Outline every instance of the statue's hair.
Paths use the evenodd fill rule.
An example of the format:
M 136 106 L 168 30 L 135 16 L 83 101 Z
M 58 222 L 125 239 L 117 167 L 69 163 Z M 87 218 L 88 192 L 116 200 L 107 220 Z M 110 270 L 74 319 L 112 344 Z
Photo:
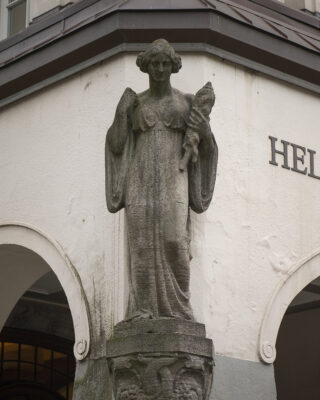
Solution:
M 181 57 L 176 53 L 173 47 L 169 44 L 167 40 L 163 39 L 157 39 L 148 47 L 146 51 L 139 53 L 137 58 L 136 63 L 142 72 L 147 72 L 148 65 L 152 58 L 154 56 L 160 53 L 167 55 L 170 59 L 172 63 L 172 72 L 177 73 L 180 69 L 182 65 L 181 61 Z

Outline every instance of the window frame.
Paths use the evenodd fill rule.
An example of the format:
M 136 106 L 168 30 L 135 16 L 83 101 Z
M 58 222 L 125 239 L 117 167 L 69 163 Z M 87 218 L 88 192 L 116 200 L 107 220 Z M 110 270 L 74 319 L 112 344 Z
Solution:
M 9 23 L 9 11 L 18 5 L 25 1 L 26 3 L 26 13 L 25 28 L 29 26 L 30 20 L 30 0 L 12 0 L 10 3 L 10 0 L 0 0 L 0 40 L 2 40 L 15 35 L 9 35 L 10 24 Z
M 34 384 L 39 385 L 56 395 L 57 399 L 66 400 L 72 395 L 72 389 L 69 385 L 74 383 L 75 365 L 76 360 L 73 351 L 74 341 L 53 335 L 36 331 L 8 327 L 4 327 L 0 333 L 0 397 L 3 389 L 15 383 Z M 57 376 L 66 380 L 59 386 L 54 386 L 52 380 L 46 384 L 37 378 L 38 366 L 43 370 L 50 371 L 52 378 L 54 373 Z M 17 363 L 16 378 L 6 380 L 2 378 L 4 369 L 4 363 Z M 16 358 L 4 359 L 5 351 L 4 347 L 8 344 L 14 344 L 18 345 L 18 349 L 16 353 Z M 33 366 L 33 370 L 34 378 L 31 380 L 21 377 L 21 367 L 25 365 L 29 365 Z M 25 359 L 22 354 L 22 346 L 28 345 L 34 348 L 33 357 L 31 360 Z M 66 369 L 61 371 L 54 362 L 60 358 L 53 353 L 59 353 L 66 357 Z M 51 352 L 48 364 L 44 364 L 42 360 L 38 360 L 39 348 Z M 58 391 L 63 388 L 66 388 L 65 396 L 62 394 L 58 395 Z

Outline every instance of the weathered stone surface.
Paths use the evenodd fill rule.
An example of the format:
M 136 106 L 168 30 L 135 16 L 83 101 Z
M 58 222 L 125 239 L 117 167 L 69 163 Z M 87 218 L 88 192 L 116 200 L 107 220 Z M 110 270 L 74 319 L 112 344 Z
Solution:
M 181 68 L 181 59 L 165 39 L 159 39 L 137 57 L 137 64 L 142 72 L 148 73 L 150 88 L 143 93 L 137 94 L 130 88 L 126 89 L 118 104 L 114 121 L 107 133 L 106 148 L 106 197 L 109 211 L 116 212 L 125 206 L 127 221 L 130 259 L 129 274 L 129 302 L 125 320 L 115 327 L 113 338 L 107 342 L 106 353 L 113 381 L 113 387 L 116 400 L 208 400 L 213 378 L 213 342 L 205 337 L 205 330 L 202 324 L 195 323 L 190 303 L 190 208 L 197 213 L 205 212 L 209 205 L 214 191 L 218 151 L 209 123 L 209 116 L 215 97 L 210 82 L 194 96 L 183 93 L 171 87 L 170 76 Z
M 107 361 L 105 358 L 95 359 L 87 357 L 85 360 L 77 362 L 77 366 L 72 399 L 75 400 L 112 400 L 112 390 L 110 378 Z
M 186 321 L 167 319 L 146 321 L 145 327 L 141 321 L 123 322 L 115 327 L 115 336 L 107 342 L 107 356 L 116 400 L 150 400 L 156 398 L 160 400 L 207 400 L 210 394 L 213 376 L 213 345 L 211 340 L 205 338 L 203 325 Z M 161 326 L 161 333 L 152 333 Z M 143 333 L 139 334 L 139 327 Z
M 157 351 L 162 352 L 185 352 L 191 354 L 197 354 L 202 356 L 211 357 L 213 349 L 212 342 L 210 339 L 177 333 L 148 333 L 146 334 L 140 334 L 117 338 L 108 341 L 107 348 L 107 357 L 113 357 L 119 355 L 124 355 L 132 353 L 149 352 Z
M 183 172 L 188 166 L 190 160 L 194 163 L 196 163 L 198 156 L 198 148 L 200 140 L 197 123 L 196 121 L 199 114 L 203 115 L 208 119 L 215 101 L 215 95 L 212 86 L 211 82 L 207 82 L 207 84 L 197 92 L 193 100 L 193 103 L 189 118 L 188 127 L 186 131 L 183 143 L 183 147 L 185 151 L 182 159 L 179 164 L 179 169 Z
M 209 83 L 195 96 L 183 93 L 171 87 L 170 76 L 181 68 L 181 59 L 165 39 L 159 39 L 152 43 L 147 50 L 138 56 L 137 64 L 142 72 L 148 73 L 150 86 L 148 90 L 138 94 L 129 88 L 125 90 L 118 104 L 114 120 L 108 131 L 106 141 L 106 197 L 109 211 L 116 212 L 125 207 L 126 211 L 130 257 L 129 276 L 129 302 L 125 319 L 157 319 L 161 317 L 194 320 L 190 302 L 190 208 L 197 213 L 202 213 L 209 207 L 214 190 L 218 153 L 217 146 L 209 124 L 209 116 L 214 100 L 214 93 Z M 186 157 L 183 170 L 179 169 L 183 154 L 189 146 L 194 157 L 192 162 Z M 198 139 L 193 143 L 193 135 Z
M 151 333 L 182 333 L 188 335 L 194 335 L 200 337 L 205 337 L 205 325 L 200 323 L 195 322 L 186 320 L 181 320 L 165 318 L 161 318 L 157 319 L 150 319 L 127 321 L 123 321 L 117 324 L 114 328 L 114 336 L 117 337 L 132 335 L 136 334 Z
M 107 342 L 107 357 L 123 356 L 128 354 L 144 352 L 182 352 L 211 358 L 213 353 L 213 345 L 210 339 L 205 338 L 205 325 L 198 323 L 184 320 L 168 319 L 163 318 L 158 320 L 145 320 L 123 321 L 115 326 L 113 338 Z
M 208 399 L 210 392 L 212 381 L 212 362 L 206 358 L 180 353 L 171 353 L 166 354 L 141 354 L 115 358 L 111 363 L 111 370 L 114 381 L 115 395 L 115 400 L 149 400 L 153 399 L 166 400 L 201 400 Z

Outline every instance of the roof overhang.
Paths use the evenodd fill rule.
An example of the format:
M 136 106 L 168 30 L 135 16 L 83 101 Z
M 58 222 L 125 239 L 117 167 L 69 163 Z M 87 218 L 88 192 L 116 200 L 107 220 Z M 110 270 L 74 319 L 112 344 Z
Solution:
M 161 7 L 151 7 L 155 0 L 148 2 L 136 0 L 129 1 L 83 0 L 63 10 L 32 25 L 23 32 L 0 43 L 0 105 L 5 105 L 54 82 L 102 60 L 122 52 L 138 51 L 144 48 L 146 44 L 160 37 L 164 37 L 180 51 L 210 53 L 286 81 L 320 94 L 320 68 L 319 27 L 295 21 L 290 17 L 281 15 L 278 21 L 276 11 L 262 13 L 267 10 L 254 2 L 255 9 L 244 7 L 243 3 L 252 4 L 247 0 L 242 0 L 236 3 L 228 0 L 214 0 L 208 1 L 186 0 L 182 9 L 182 2 L 177 0 L 170 2 L 170 8 L 164 0 Z M 174 3 L 178 3 L 181 7 L 172 7 Z

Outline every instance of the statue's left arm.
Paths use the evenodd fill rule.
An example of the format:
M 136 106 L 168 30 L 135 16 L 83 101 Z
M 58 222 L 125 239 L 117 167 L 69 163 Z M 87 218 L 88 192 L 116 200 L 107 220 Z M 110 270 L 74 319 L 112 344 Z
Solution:
M 196 163 L 190 162 L 188 167 L 189 183 L 189 202 L 191 209 L 197 213 L 202 213 L 208 208 L 212 199 L 215 184 L 218 158 L 218 148 L 213 134 L 210 127 L 209 121 L 199 110 L 197 113 L 196 120 L 192 121 L 197 127 L 197 131 L 199 132 L 200 142 L 198 147 L 199 153 L 198 159 Z

